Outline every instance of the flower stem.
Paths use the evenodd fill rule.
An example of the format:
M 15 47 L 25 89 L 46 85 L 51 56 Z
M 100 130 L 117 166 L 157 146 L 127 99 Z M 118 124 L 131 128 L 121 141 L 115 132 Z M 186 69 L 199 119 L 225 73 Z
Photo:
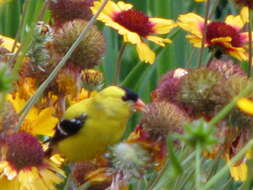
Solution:
M 252 28 L 251 20 L 252 12 L 251 10 L 248 6 L 249 14 L 249 20 L 248 27 L 249 43 L 249 58 L 248 63 L 249 61 L 248 66 L 248 77 L 252 76 L 251 75 L 252 59 L 252 30 L 251 32 Z
M 96 13 L 90 20 L 86 26 L 84 28 L 76 40 L 72 45 L 68 51 L 47 78 L 40 86 L 36 91 L 34 95 L 28 100 L 25 106 L 21 111 L 19 114 L 20 116 L 19 121 L 17 125 L 16 130 L 18 130 L 23 121 L 31 107 L 35 104 L 49 84 L 55 77 L 59 71 L 65 64 L 68 59 L 69 59 L 73 52 L 80 43 L 92 26 L 96 20 L 96 19 L 101 12 L 102 11 L 109 0 L 104 0 L 99 9 Z
M 154 189 L 154 188 L 158 182 L 159 182 L 161 178 L 164 174 L 167 169 L 169 161 L 167 160 L 164 166 L 156 178 L 151 182 L 147 188 L 147 190 L 150 190 Z
M 12 52 L 14 52 L 16 48 L 17 48 L 17 52 L 16 50 L 14 57 L 13 55 L 10 60 L 9 59 L 8 64 L 13 65 L 14 62 L 16 62 L 15 64 L 12 72 L 14 77 L 18 78 L 18 71 L 20 70 L 20 66 L 23 64 L 23 60 L 28 50 L 32 43 L 32 37 L 34 33 L 34 24 L 32 24 L 30 28 L 30 32 L 24 39 L 20 39 L 21 35 L 21 31 L 24 31 L 25 25 L 25 19 L 28 15 L 28 10 L 31 5 L 34 2 L 30 0 L 28 0 L 24 2 L 24 6 L 20 24 L 19 27 L 19 28 L 15 37 L 15 40 L 12 48 Z M 44 15 L 48 5 L 48 1 L 47 1 L 42 5 L 44 6 L 40 9 L 39 16 L 34 20 L 38 21 L 43 19 Z M 19 39 L 21 44 L 19 48 L 15 47 Z
M 120 75 L 122 62 L 124 52 L 126 48 L 126 46 L 127 44 L 123 42 L 120 49 L 119 54 L 116 61 L 116 68 L 114 80 L 114 84 L 118 84 L 120 79 Z
M 80 186 L 77 190 L 86 190 L 91 186 L 91 182 L 88 181 L 86 182 Z
M 16 48 L 17 43 L 21 33 L 21 29 L 23 29 L 25 25 L 25 19 L 27 16 L 28 12 L 28 8 L 31 2 L 32 1 L 26 0 L 24 3 L 23 8 L 23 12 L 21 18 L 20 24 L 19 25 L 18 30 L 16 34 L 14 43 L 13 44 L 11 52 L 14 53 L 14 51 Z
M 247 152 L 253 148 L 253 139 L 251 139 L 241 150 L 241 151 L 232 158 L 231 161 L 226 164 L 217 174 L 213 177 L 203 186 L 202 190 L 209 190 L 218 180 L 224 176 L 229 169 L 231 167 L 243 157 Z
M 200 162 L 201 152 L 201 147 L 200 143 L 197 143 L 195 157 L 195 182 L 196 190 L 199 190 L 201 186 L 199 185 L 201 185 L 200 178 L 201 180 L 201 176 L 200 172 L 201 172 L 200 168 L 201 160 Z
M 207 0 L 205 7 L 205 18 L 204 22 L 203 35 L 201 43 L 201 46 L 199 60 L 198 67 L 200 67 L 201 66 L 204 52 L 204 47 L 206 39 L 207 28 L 209 13 L 210 4 L 210 0 Z
M 48 9 L 49 5 L 49 0 L 45 0 L 45 2 L 38 16 L 38 20 L 41 21 L 39 20 L 43 20 L 44 17 L 47 9 Z

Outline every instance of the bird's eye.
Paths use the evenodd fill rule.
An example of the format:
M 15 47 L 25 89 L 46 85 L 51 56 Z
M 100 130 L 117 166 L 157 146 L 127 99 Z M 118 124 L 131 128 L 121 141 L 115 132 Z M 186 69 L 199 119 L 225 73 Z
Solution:
M 138 95 L 133 91 L 127 88 L 123 87 L 124 91 L 125 91 L 126 95 L 122 97 L 122 100 L 125 101 L 131 101 L 136 102 L 138 99 Z

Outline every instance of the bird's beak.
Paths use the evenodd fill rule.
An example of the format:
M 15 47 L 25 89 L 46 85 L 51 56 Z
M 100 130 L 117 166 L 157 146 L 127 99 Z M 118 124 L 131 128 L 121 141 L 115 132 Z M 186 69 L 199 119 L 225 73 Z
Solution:
M 145 106 L 144 102 L 140 99 L 139 99 L 135 102 L 134 107 L 134 109 L 137 111 L 144 111 L 145 107 Z

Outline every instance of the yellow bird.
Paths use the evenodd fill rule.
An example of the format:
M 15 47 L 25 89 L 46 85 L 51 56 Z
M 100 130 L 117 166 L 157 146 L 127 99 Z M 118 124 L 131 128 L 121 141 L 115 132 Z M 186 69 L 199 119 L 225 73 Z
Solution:
M 115 86 L 109 86 L 101 91 L 95 96 L 75 104 L 68 108 L 64 114 L 63 119 L 57 124 L 55 134 L 50 141 L 47 154 L 55 153 L 59 153 L 65 157 L 69 161 L 83 161 L 92 159 L 104 153 L 110 145 L 117 143 L 122 136 L 125 130 L 127 122 L 132 112 L 136 110 L 142 110 L 145 105 L 138 97 L 136 93 L 128 89 Z

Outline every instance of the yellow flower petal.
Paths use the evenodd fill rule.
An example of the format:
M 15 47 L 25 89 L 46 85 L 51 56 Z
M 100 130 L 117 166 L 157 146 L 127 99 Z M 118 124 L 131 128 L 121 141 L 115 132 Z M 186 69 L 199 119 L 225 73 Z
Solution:
M 171 43 L 171 40 L 169 39 L 167 39 L 155 36 L 147 36 L 147 38 L 148 40 L 153 42 L 161 46 L 165 46 L 167 42 L 168 43 Z
M 243 22 L 245 24 L 249 22 L 249 8 L 247 7 L 243 7 L 240 12 L 240 15 Z
M 233 47 L 231 43 L 231 37 L 219 37 L 221 38 L 216 38 L 211 40 L 212 44 L 218 43 L 216 44 L 222 44 L 225 48 L 226 46 L 227 51 L 226 53 L 237 59 L 242 61 L 243 60 L 247 60 L 248 57 L 246 52 L 244 48 L 240 47 Z
M 237 28 L 235 29 L 240 30 L 244 25 L 245 24 L 242 19 L 240 15 L 234 16 L 235 15 L 230 15 L 226 17 L 225 23 L 231 26 Z
M 108 2 L 100 14 L 101 15 L 105 15 L 111 17 L 117 12 L 121 11 L 119 7 L 112 1 L 108 1 Z M 102 4 L 102 1 L 95 1 L 92 7 L 91 8 L 92 13 L 95 14 L 96 14 L 97 10 L 98 11 Z
M 7 100 L 11 103 L 12 103 L 13 106 L 16 112 L 19 113 L 21 111 L 25 104 L 25 100 L 20 98 L 19 94 L 16 94 L 14 98 L 14 95 L 10 94 L 7 95 Z
M 40 171 L 40 175 L 42 176 L 43 180 L 46 184 L 46 185 L 48 188 L 48 189 L 52 190 L 56 190 L 56 186 L 55 188 L 54 184 L 58 184 L 62 182 L 63 182 L 63 178 L 59 177 L 61 176 L 54 175 L 56 174 L 51 171 L 46 169 L 44 169 Z
M 117 2 L 118 7 L 122 10 L 128 10 L 134 7 L 133 6 L 133 5 L 126 3 L 122 1 L 118 1 L 120 2 Z
M 235 27 L 239 30 L 243 28 L 245 24 L 249 22 L 249 11 L 247 7 L 243 7 L 240 12 L 240 15 L 234 16 L 235 15 L 230 15 L 226 17 L 225 23 L 227 24 Z
M 52 136 L 54 133 L 54 128 L 58 121 L 58 119 L 57 118 L 53 116 L 54 111 L 55 111 L 53 107 L 48 107 L 42 110 L 40 110 L 36 107 L 32 107 L 29 111 L 22 125 L 21 126 L 21 130 L 22 130 L 34 135 L 41 135 Z M 25 105 L 25 103 L 26 103 L 24 99 L 20 98 L 19 93 L 16 93 L 14 99 L 14 95 L 8 95 L 7 98 L 8 101 L 11 102 L 16 112 L 19 113 Z
M 3 43 L 0 45 L 10 51 L 12 50 L 15 40 L 11 38 L 1 35 L 0 36 L 0 40 L 3 40 Z M 18 47 L 21 45 L 18 43 L 15 45 Z M 17 51 L 17 48 L 16 49 Z
M 204 19 L 198 15 L 194 13 L 189 13 L 181 15 L 180 15 L 178 19 L 180 21 L 177 24 L 183 29 L 186 31 L 190 32 L 190 33 L 195 35 L 200 38 L 202 38 L 202 33 L 201 28 L 204 24 Z
M 150 63 L 150 64 L 154 63 L 155 59 L 155 54 L 148 46 L 148 45 L 142 42 L 141 42 L 137 44 L 136 45 L 137 53 L 138 53 L 140 60 L 145 62 L 146 63 Z
M 233 47 L 229 49 L 228 52 L 229 55 L 241 61 L 247 61 L 248 59 L 248 54 L 245 50 L 244 48 L 237 48 Z
M 232 178 L 236 181 L 245 181 L 247 180 L 248 170 L 247 166 L 245 162 L 240 163 L 239 165 L 233 166 L 230 168 L 230 173 Z
M 5 177 L 4 177 L 0 179 L 0 185 L 1 189 L 6 190 L 20 190 L 20 185 L 17 179 L 9 180 Z
M 225 43 L 233 41 L 232 40 L 232 38 L 230 37 L 221 37 L 217 38 L 213 38 L 211 41 L 211 43 L 214 43 L 212 44 L 217 43 Z
M 239 109 L 248 114 L 253 115 L 253 101 L 252 101 L 247 98 L 241 98 L 237 101 L 237 105 Z
M 201 37 L 199 37 L 195 35 L 188 34 L 187 36 L 186 34 L 186 38 L 190 41 L 190 44 L 191 42 L 193 46 L 197 48 L 201 48 L 202 42 L 202 41 Z
M 156 34 L 165 34 L 169 33 L 172 29 L 176 27 L 178 25 L 173 21 L 168 19 L 156 18 L 149 18 L 150 21 L 155 24 L 153 27 L 155 35 Z
M 33 133 L 36 135 L 40 135 L 53 136 L 54 132 L 54 129 L 57 123 L 58 123 L 58 119 L 57 118 L 52 116 L 54 112 L 54 109 L 52 107 L 48 107 L 48 108 L 43 109 L 37 116 L 36 120 L 33 123 L 33 127 L 32 125 L 33 131 Z M 34 117 L 33 119 L 35 119 Z

